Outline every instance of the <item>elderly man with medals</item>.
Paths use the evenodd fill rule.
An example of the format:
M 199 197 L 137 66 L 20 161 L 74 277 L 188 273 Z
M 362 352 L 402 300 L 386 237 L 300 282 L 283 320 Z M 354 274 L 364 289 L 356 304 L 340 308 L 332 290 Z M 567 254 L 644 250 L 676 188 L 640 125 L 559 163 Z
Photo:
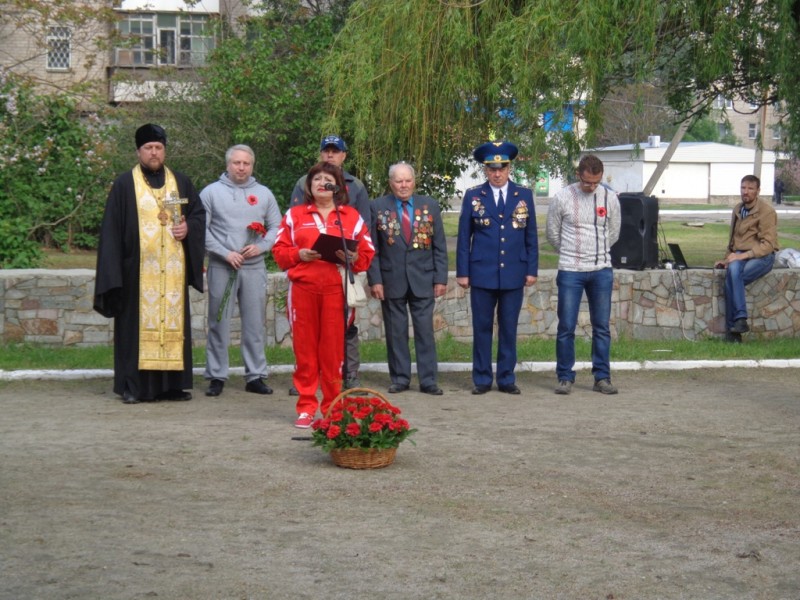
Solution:
M 165 166 L 167 135 L 159 125 L 148 124 L 139 128 L 135 135 L 138 163 L 132 170 L 122 174 L 116 179 L 109 194 L 101 227 L 98 251 L 94 299 L 94 309 L 104 316 L 115 319 L 114 334 L 114 392 L 120 395 L 126 404 L 162 400 L 190 400 L 192 384 L 191 327 L 188 285 L 202 292 L 205 231 L 205 212 L 197 191 L 188 177 Z
M 464 196 L 459 220 L 456 262 L 456 280 L 459 286 L 470 291 L 473 332 L 473 394 L 484 394 L 490 390 L 494 379 L 500 392 L 516 395 L 521 393 L 515 381 L 517 325 L 523 301 L 525 287 L 536 283 L 538 272 L 538 238 L 532 190 L 518 185 L 509 179 L 511 162 L 518 154 L 518 148 L 507 140 L 483 143 L 473 151 L 473 158 L 484 167 L 487 182 L 467 190 Z M 498 337 L 496 377 L 492 373 L 492 340 L 495 315 L 497 319 Z

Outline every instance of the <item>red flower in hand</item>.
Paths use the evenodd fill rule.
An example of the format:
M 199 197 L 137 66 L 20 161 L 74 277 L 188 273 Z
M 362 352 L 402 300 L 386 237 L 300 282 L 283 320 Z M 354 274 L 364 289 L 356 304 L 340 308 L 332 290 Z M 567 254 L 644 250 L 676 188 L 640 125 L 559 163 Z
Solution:
M 238 276 L 238 270 L 232 268 L 217 314 L 217 321 L 221 321 L 225 313 L 226 306 L 227 306 L 232 289 L 233 284 Z M 252 222 L 247 226 L 248 234 L 248 238 L 247 245 L 254 243 L 258 235 L 263 237 L 268 233 L 262 222 Z M 248 196 L 248 202 L 255 204 L 257 199 L 254 195 Z
M 263 238 L 267 232 L 265 227 L 264 227 L 263 223 L 259 222 L 253 222 L 248 226 L 248 230 L 252 231 L 253 233 L 261 235 Z M 255 198 L 254 196 L 251 197 Z
M 607 212 L 605 207 L 598 207 L 596 211 L 598 217 L 603 218 L 607 217 Z
M 257 196 L 250 194 L 247 198 L 247 202 L 251 205 L 256 205 L 258 201 Z

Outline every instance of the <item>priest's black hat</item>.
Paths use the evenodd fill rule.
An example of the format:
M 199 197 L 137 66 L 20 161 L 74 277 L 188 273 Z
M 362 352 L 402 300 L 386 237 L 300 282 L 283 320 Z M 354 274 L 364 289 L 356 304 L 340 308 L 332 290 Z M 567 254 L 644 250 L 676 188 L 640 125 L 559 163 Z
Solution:
M 153 142 L 160 142 L 166 146 L 167 142 L 167 135 L 164 129 L 158 125 L 154 124 L 145 124 L 137 129 L 135 134 L 136 148 L 140 148 L 142 145 Z

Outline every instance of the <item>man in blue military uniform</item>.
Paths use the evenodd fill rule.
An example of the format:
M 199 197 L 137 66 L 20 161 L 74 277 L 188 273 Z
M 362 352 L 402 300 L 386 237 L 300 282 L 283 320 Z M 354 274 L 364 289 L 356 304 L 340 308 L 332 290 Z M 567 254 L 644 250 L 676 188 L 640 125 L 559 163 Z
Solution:
M 517 325 L 526 286 L 531 286 L 536 282 L 538 273 L 538 239 L 532 191 L 509 180 L 511 162 L 518 154 L 517 146 L 505 140 L 481 144 L 473 152 L 473 158 L 483 166 L 488 182 L 470 189 L 464 195 L 459 222 L 457 245 L 456 280 L 459 286 L 470 291 L 473 332 L 473 394 L 483 394 L 490 390 L 493 382 L 492 359 L 492 331 L 496 311 L 498 326 L 498 344 L 496 382 L 501 393 L 521 394 L 516 384 L 514 371 L 517 361 L 516 345 Z

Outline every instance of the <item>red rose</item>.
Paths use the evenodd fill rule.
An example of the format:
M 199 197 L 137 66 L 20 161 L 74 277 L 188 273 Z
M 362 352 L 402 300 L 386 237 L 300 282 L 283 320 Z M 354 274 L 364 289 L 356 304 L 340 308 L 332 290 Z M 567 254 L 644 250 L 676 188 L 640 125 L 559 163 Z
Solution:
M 258 200 L 256 195 L 249 195 L 247 198 L 247 202 L 251 205 L 256 205 Z
M 603 218 L 605 218 L 607 214 L 606 208 L 604 207 L 598 207 L 596 212 L 598 217 Z

